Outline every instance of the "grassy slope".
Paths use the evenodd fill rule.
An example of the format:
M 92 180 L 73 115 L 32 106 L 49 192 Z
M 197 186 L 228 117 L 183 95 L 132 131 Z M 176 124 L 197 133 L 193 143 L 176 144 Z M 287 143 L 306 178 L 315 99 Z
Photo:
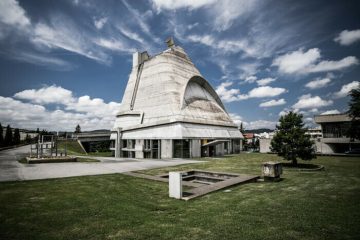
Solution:
M 77 141 L 69 140 L 67 141 L 60 141 L 58 144 L 58 149 L 62 151 L 65 151 L 65 147 L 66 149 L 68 154 L 76 155 L 79 154 L 86 154 L 86 153 L 81 147 Z
M 112 155 L 111 151 L 107 152 L 93 152 L 86 154 L 81 147 L 77 141 L 68 140 L 66 144 L 67 152 L 68 154 L 73 155 L 81 155 L 96 156 L 111 157 Z M 64 151 L 65 147 L 65 142 L 59 142 L 59 149 L 60 149 Z
M 169 199 L 167 184 L 125 176 L 120 174 L 37 181 L 0 183 L 0 239 L 253 239 L 360 239 L 360 209 L 360 158 L 343 158 L 319 157 L 314 163 L 325 165 L 326 171 L 311 173 L 284 170 L 284 181 L 276 183 L 256 183 L 233 187 L 229 193 L 219 192 L 213 193 L 189 202 Z M 239 156 L 222 160 L 213 160 L 207 163 L 200 163 L 195 166 L 182 166 L 174 169 L 197 168 L 253 174 L 259 174 L 261 162 L 265 160 L 277 160 L 275 155 L 244 154 Z M 165 169 L 148 171 L 154 174 L 161 172 Z

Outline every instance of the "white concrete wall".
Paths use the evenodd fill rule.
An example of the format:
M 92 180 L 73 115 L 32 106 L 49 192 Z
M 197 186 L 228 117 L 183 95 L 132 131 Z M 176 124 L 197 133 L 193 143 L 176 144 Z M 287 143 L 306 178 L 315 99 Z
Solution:
M 155 126 L 130 130 L 123 132 L 123 138 L 126 139 L 191 139 L 195 138 L 202 139 L 219 139 L 240 138 L 241 136 L 240 131 L 237 130 L 237 128 L 222 126 L 216 126 L 197 124 L 186 123 L 178 122 L 174 122 L 176 123 L 171 123 Z
M 167 139 L 163 139 L 162 141 L 161 139 L 161 157 L 162 159 L 171 158 L 173 157 L 172 154 L 173 149 L 172 144 L 172 140 Z
M 321 142 L 316 141 L 315 143 L 316 147 L 316 152 L 326 154 L 330 154 L 334 153 L 334 151 L 331 146 L 331 145 Z
M 267 153 L 271 152 L 270 148 L 270 144 L 272 139 L 259 139 L 260 151 L 259 149 L 260 153 Z

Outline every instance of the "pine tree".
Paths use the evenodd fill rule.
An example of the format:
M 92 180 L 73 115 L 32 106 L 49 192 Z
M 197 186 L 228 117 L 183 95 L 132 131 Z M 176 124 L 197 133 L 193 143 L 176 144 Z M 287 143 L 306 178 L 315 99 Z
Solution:
M 273 138 L 271 142 L 271 151 L 275 152 L 286 160 L 292 161 L 293 165 L 297 165 L 297 159 L 299 158 L 303 160 L 310 160 L 316 158 L 315 151 L 313 147 L 313 141 L 311 141 L 310 136 L 305 134 L 306 130 L 304 127 L 304 124 L 302 120 L 302 115 L 290 111 L 287 115 L 281 116 L 279 121 L 280 123 L 276 128 L 277 131 Z
M 244 133 L 243 123 L 241 122 L 240 127 L 240 131 L 243 135 Z
M 81 133 L 81 128 L 79 124 L 78 124 L 75 129 L 75 132 L 73 133 Z
M 36 131 L 37 134 L 35 138 L 35 139 L 37 143 L 40 137 L 40 131 L 38 127 Z
M 347 135 L 352 139 L 360 139 L 360 86 L 359 88 L 351 90 L 349 94 L 351 98 L 350 102 L 349 103 L 349 109 L 347 113 L 348 113 L 351 119 L 351 124 Z
M 4 141 L 4 145 L 7 146 L 11 146 L 13 141 L 13 137 L 12 132 L 10 125 L 8 125 L 6 129 L 6 131 Z
M 25 142 L 28 143 L 32 142 L 31 141 L 31 138 L 29 134 L 26 134 Z
M 0 122 L 0 147 L 4 146 L 4 141 L 3 132 L 3 128 Z
M 20 144 L 20 132 L 18 128 L 17 127 L 14 131 L 13 142 L 14 145 Z

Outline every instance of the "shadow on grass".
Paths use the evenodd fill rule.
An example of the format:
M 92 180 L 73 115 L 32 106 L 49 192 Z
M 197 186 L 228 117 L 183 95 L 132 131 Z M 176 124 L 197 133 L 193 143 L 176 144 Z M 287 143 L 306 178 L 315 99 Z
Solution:
M 293 170 L 306 171 L 319 171 L 324 170 L 324 166 L 322 165 L 313 164 L 303 163 L 299 163 L 296 165 L 295 165 L 291 163 L 282 163 L 282 166 L 285 168 Z

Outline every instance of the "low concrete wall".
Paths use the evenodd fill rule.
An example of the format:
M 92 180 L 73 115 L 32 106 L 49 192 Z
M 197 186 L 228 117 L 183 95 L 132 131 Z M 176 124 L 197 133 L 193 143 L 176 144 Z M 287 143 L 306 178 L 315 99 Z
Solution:
M 77 160 L 77 158 L 75 157 L 70 157 L 66 156 L 68 157 L 63 157 L 45 158 L 32 158 L 28 157 L 26 158 L 27 162 L 27 163 L 31 164 L 42 163 L 54 163 L 71 162 L 76 162 Z

